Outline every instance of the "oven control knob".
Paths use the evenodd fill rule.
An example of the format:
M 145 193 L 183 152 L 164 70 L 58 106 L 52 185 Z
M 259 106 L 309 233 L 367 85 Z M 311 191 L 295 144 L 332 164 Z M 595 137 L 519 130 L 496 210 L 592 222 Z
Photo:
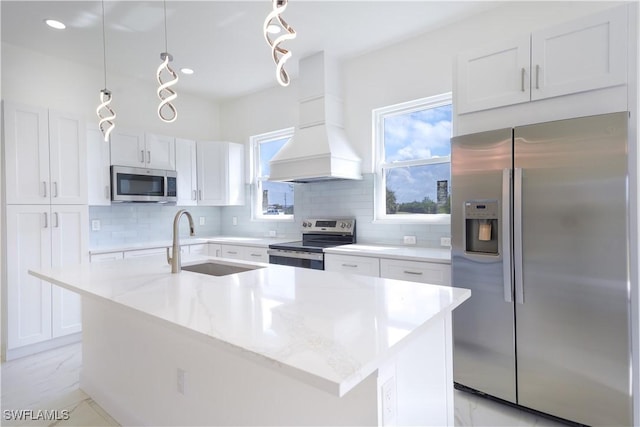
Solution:
M 352 227 L 352 223 L 348 223 L 347 226 L 347 228 L 351 228 Z
M 307 227 L 307 222 L 303 222 L 302 226 L 305 227 Z
M 346 226 L 347 225 L 343 222 L 341 222 L 340 227 L 344 229 Z

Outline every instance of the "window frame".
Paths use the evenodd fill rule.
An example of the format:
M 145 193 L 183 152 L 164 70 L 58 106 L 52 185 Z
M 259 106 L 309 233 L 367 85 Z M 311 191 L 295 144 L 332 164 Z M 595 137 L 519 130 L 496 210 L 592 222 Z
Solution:
M 384 131 L 384 119 L 391 117 L 448 105 L 453 105 L 452 91 L 442 94 L 418 99 L 375 109 L 372 111 L 374 166 L 374 222 L 383 223 L 398 223 L 407 224 L 411 223 L 430 224 L 450 224 L 451 214 L 415 214 L 399 215 L 386 213 L 386 184 L 385 171 L 398 168 L 416 166 L 424 166 L 447 163 L 451 164 L 451 155 L 445 157 L 389 162 L 385 162 Z M 452 123 L 454 119 L 453 108 L 452 109 Z
M 250 137 L 251 157 L 251 221 L 281 222 L 291 222 L 295 221 L 295 199 L 294 202 L 294 215 L 262 215 L 262 189 L 261 182 L 268 181 L 268 175 L 259 175 L 260 171 L 260 144 L 289 137 L 293 137 L 295 127 L 286 128 L 256 135 Z

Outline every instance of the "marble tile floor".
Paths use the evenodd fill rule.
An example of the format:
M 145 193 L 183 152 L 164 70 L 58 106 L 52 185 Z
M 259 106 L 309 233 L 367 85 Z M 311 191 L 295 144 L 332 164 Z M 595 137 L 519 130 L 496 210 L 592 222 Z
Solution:
M 79 375 L 82 363 L 82 344 L 78 343 L 34 355 L 2 363 L 0 368 L 1 384 L 1 411 L 0 426 L 118 426 L 119 424 L 85 393 L 79 389 Z M 523 427 L 536 426 L 556 427 L 561 425 L 550 420 L 476 396 L 455 390 L 455 426 Z M 23 413 L 21 418 L 15 410 L 33 410 L 33 413 Z M 39 414 L 37 410 L 51 411 L 47 414 Z M 48 415 L 58 419 L 50 420 L 44 419 Z

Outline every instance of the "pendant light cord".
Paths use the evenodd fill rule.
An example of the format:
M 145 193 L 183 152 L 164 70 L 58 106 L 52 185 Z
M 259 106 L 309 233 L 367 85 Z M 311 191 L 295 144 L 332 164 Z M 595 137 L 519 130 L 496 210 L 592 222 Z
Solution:
M 164 14 L 164 22 L 165 48 L 165 52 L 168 52 L 167 31 L 167 19 L 166 4 L 166 0 L 163 0 Z
M 104 84 L 105 90 L 107 87 L 107 80 L 106 59 L 106 48 L 105 17 L 105 13 L 104 0 L 102 0 L 102 24 L 103 46 L 103 55 L 104 77 Z

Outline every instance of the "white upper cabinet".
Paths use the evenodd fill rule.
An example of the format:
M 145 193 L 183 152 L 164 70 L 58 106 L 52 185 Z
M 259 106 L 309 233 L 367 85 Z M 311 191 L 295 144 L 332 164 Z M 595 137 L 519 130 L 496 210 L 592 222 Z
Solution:
M 175 170 L 175 138 L 166 136 L 157 135 L 140 131 L 120 130 L 116 128 L 112 133 L 110 138 L 111 142 L 111 163 L 114 165 L 146 168 Z
M 212 206 L 235 205 L 244 205 L 244 145 L 230 142 L 217 142 L 197 141 L 198 205 Z
M 498 42 L 492 45 L 459 54 L 456 63 L 456 77 L 457 91 L 455 101 L 458 114 L 466 113 L 619 85 L 626 83 L 627 31 L 627 6 L 622 6 L 590 16 L 547 28 L 519 38 Z
M 87 204 L 86 164 L 86 130 L 84 121 L 78 116 L 50 111 L 46 109 L 4 102 L 6 193 L 7 204 Z
M 531 99 L 534 100 L 619 85 L 626 83 L 627 63 L 627 9 L 625 5 L 592 16 L 542 30 L 532 34 L 531 43 L 532 48 L 531 55 Z
M 197 171 L 196 148 L 196 141 L 176 138 L 176 161 L 177 183 L 178 186 L 177 191 L 178 199 L 176 204 L 179 206 L 190 206 L 197 205 Z
M 107 205 L 111 205 L 110 184 L 110 146 L 108 142 L 105 142 L 102 134 L 96 125 L 87 127 L 87 163 L 89 172 L 87 177 L 88 189 L 88 204 L 92 206 Z
M 458 56 L 457 65 L 457 83 L 458 91 L 456 99 L 458 113 L 464 113 L 530 101 L 529 69 L 530 65 L 530 39 L 529 35 L 515 39 L 501 41 L 489 46 L 462 53 Z

